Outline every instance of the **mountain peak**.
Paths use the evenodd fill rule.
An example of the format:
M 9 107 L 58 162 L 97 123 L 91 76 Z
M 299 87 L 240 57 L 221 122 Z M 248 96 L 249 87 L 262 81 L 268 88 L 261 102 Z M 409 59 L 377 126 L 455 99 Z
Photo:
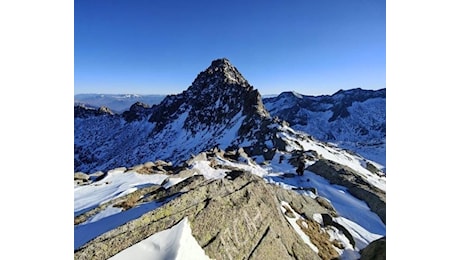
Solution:
M 245 116 L 256 115 L 263 117 L 270 117 L 263 105 L 261 97 L 258 91 L 254 89 L 236 68 L 225 57 L 212 61 L 210 66 L 202 72 L 200 72 L 190 87 L 181 94 L 168 96 L 163 101 L 156 109 L 156 111 L 150 119 L 150 122 L 157 122 L 156 129 L 161 129 L 171 119 L 171 115 L 178 115 L 187 111 L 188 115 L 184 125 L 188 130 L 191 125 L 197 125 L 227 122 L 240 112 Z
M 233 66 L 227 58 L 218 58 L 220 59 L 213 60 L 211 64 L 211 67 L 228 66 L 232 66 L 233 68 Z
M 226 84 L 239 85 L 243 87 L 249 87 L 249 83 L 247 81 L 237 69 L 230 62 L 227 58 L 221 58 L 212 61 L 210 66 L 205 70 L 200 73 L 192 84 L 192 86 L 198 86 L 203 87 L 203 84 L 207 86 L 213 86 L 219 84 Z

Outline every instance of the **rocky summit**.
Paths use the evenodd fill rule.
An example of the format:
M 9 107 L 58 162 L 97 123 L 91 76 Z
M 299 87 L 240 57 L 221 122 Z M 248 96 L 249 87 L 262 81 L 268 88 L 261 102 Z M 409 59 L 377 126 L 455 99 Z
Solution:
M 75 107 L 74 228 L 74 259 L 142 259 L 156 256 L 162 259 L 175 259 L 181 255 L 200 255 L 200 259 L 352 259 L 381 257 L 386 239 L 386 174 L 382 165 L 366 157 L 333 144 L 320 141 L 310 134 L 292 128 L 282 118 L 272 117 L 264 105 L 260 94 L 226 58 L 213 61 L 209 67 L 200 73 L 189 87 L 180 94 L 166 96 L 161 103 L 151 106 L 137 102 L 121 115 L 104 109 L 93 109 L 79 106 Z
M 219 59 L 212 62 L 206 70 L 200 73 L 189 88 L 180 94 L 167 96 L 161 103 L 150 108 L 140 103 L 133 104 L 129 111 L 124 112 L 122 116 L 102 117 L 96 113 L 92 116 L 80 116 L 79 107 L 75 107 L 75 171 L 90 171 L 105 170 L 121 165 L 131 165 L 159 159 L 180 163 L 189 156 L 214 147 L 225 149 L 229 147 L 242 147 L 250 154 L 268 156 L 272 154 L 275 146 L 283 146 L 281 139 L 276 136 L 276 122 L 270 116 L 263 105 L 260 93 L 254 89 L 235 67 L 226 59 Z

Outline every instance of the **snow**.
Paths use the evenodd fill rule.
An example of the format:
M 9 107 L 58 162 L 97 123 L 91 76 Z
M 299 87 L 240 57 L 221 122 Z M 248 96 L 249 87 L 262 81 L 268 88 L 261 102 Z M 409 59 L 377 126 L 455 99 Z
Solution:
M 268 174 L 267 170 L 264 169 L 257 164 L 250 162 L 252 161 L 247 161 L 247 164 L 241 163 L 235 163 L 218 156 L 217 158 L 217 162 L 222 165 L 234 167 L 239 168 L 243 170 L 251 173 L 260 177 L 264 177 Z
M 219 169 L 212 168 L 210 165 L 210 162 L 206 160 L 207 161 L 198 161 L 193 163 L 191 169 L 197 170 L 198 174 L 202 174 L 205 178 L 209 180 L 212 179 L 219 179 L 224 178 L 229 170 Z
M 111 200 L 125 195 L 135 191 L 139 187 L 143 185 L 152 184 L 159 185 L 169 177 L 163 174 L 150 174 L 152 175 L 139 174 L 133 171 L 123 173 L 122 171 L 114 171 L 109 174 L 103 179 L 90 185 L 74 187 L 74 215 L 78 215 L 99 205 Z
M 95 238 L 130 221 L 138 218 L 144 214 L 157 208 L 163 205 L 173 199 L 177 197 L 177 195 L 169 198 L 162 202 L 151 202 L 142 204 L 128 210 L 117 213 L 110 209 L 108 211 L 104 211 L 94 216 L 92 220 L 82 224 L 74 226 L 74 250 L 78 249 L 86 243 Z
M 162 186 L 166 189 L 167 189 L 171 187 L 172 186 L 176 185 L 176 184 L 181 182 L 186 179 L 188 178 L 174 178 L 170 177 L 168 182 Z
M 331 242 L 335 240 L 339 241 L 344 247 L 344 249 L 341 249 L 334 246 L 334 248 L 340 255 L 342 260 L 356 260 L 360 258 L 359 250 L 353 247 L 353 246 L 348 239 L 343 233 L 343 232 L 337 229 L 336 227 L 332 226 L 329 226 L 325 227 L 321 227 L 321 231 L 327 232 L 330 237 L 329 241 L 331 241 Z M 321 225 L 323 225 L 323 220 L 321 214 L 314 214 L 313 219 Z
M 74 216 L 79 215 L 100 205 L 133 192 L 139 188 L 151 185 L 161 185 L 169 176 L 162 174 L 139 174 L 133 171 L 125 172 L 121 170 L 113 170 L 103 179 L 90 185 L 74 187 Z M 84 222 L 74 227 L 74 249 L 76 250 L 87 242 L 96 237 L 142 215 L 147 212 L 157 208 L 176 197 L 174 196 L 162 202 L 150 202 L 139 205 L 129 210 L 125 211 L 112 205 L 108 206 L 97 214 L 89 218 Z M 182 180 L 178 178 L 170 178 L 168 183 L 176 183 Z
M 276 184 L 286 189 L 291 189 L 294 187 L 315 187 L 319 195 L 328 199 L 340 215 L 349 219 L 371 232 L 384 236 L 386 232 L 386 226 L 376 214 L 370 210 L 370 209 L 364 201 L 358 199 L 349 193 L 345 187 L 331 184 L 328 180 L 310 171 L 305 171 L 304 175 L 291 178 L 285 178 L 281 176 L 285 173 L 295 173 L 295 168 L 287 162 L 289 158 L 286 158 L 281 164 L 275 157 L 269 166 L 265 167 L 265 170 L 269 172 L 265 177 L 269 183 Z M 304 191 L 297 191 L 300 193 L 314 198 L 317 196 L 312 193 Z
M 145 122 L 134 122 L 128 125 L 122 120 L 106 118 L 99 119 L 108 133 L 100 133 L 101 129 L 84 128 L 88 125 L 76 124 L 75 131 L 86 131 L 87 135 L 78 135 L 75 139 L 75 144 L 97 152 L 93 153 L 110 159 L 103 167 L 120 160 L 137 164 L 140 158 L 144 161 L 168 158 L 183 158 L 191 153 L 198 153 L 211 144 L 218 144 L 222 149 L 235 143 L 240 128 L 245 118 L 241 111 L 226 123 L 192 134 L 183 128 L 189 114 L 185 109 L 159 133 L 153 139 L 146 138 L 156 125 Z M 370 210 L 367 204 L 351 195 L 345 187 L 330 184 L 328 180 L 307 170 L 303 177 L 285 178 L 281 176 L 285 173 L 295 173 L 295 168 L 286 161 L 291 156 L 286 153 L 284 162 L 278 162 L 282 151 L 277 153 L 269 166 L 261 166 L 251 160 L 242 160 L 233 162 L 218 156 L 216 160 L 219 165 L 239 168 L 263 178 L 269 183 L 288 189 L 296 187 L 315 187 L 319 195 L 328 199 L 341 217 L 334 219 L 348 229 L 356 241 L 357 248 L 361 249 L 374 240 L 386 235 L 386 228 L 378 216 Z M 133 192 L 145 185 L 162 184 L 168 176 L 159 174 L 143 175 L 132 172 L 113 171 L 101 181 L 85 186 L 75 186 L 74 191 L 74 216 L 78 215 L 103 203 Z M 365 168 L 366 159 L 329 144 L 317 142 L 309 138 L 298 138 L 306 135 L 286 126 L 279 127 L 278 136 L 288 142 L 287 150 L 291 151 L 296 149 L 317 151 L 323 158 L 348 166 L 362 176 L 365 181 L 384 191 L 386 190 L 386 178 L 372 173 Z M 74 245 L 76 249 L 92 239 L 162 205 L 156 202 L 149 202 L 124 211 L 111 205 L 81 224 L 74 227 L 75 239 Z M 224 178 L 229 170 L 212 168 L 210 161 L 195 161 L 191 168 L 208 179 L 217 179 Z M 330 234 L 345 244 L 346 248 L 340 252 L 342 259 L 356 259 L 356 249 L 347 247 L 343 234 L 329 230 Z M 302 238 L 313 250 L 317 249 L 293 219 L 287 218 Z M 163 187 L 168 188 L 184 180 L 186 178 L 171 178 Z M 116 150 L 106 149 L 118 143 L 127 143 L 122 149 Z M 311 191 L 297 191 L 305 196 L 316 197 Z M 152 147 L 160 147 L 159 152 L 150 154 L 144 151 L 151 151 Z M 241 140 L 240 146 L 251 145 L 250 140 Z M 372 147 L 363 146 L 362 151 L 373 152 Z M 380 159 L 375 165 L 379 168 L 385 169 Z M 273 147 L 271 140 L 265 140 L 266 146 Z M 261 155 L 254 160 L 260 163 L 264 161 Z M 102 136 L 117 136 L 112 141 Z M 313 218 L 320 223 L 320 216 Z M 121 160 L 119 154 L 127 154 Z M 337 144 L 342 148 L 346 144 Z M 146 243 L 152 248 L 151 242 Z M 381 156 L 376 152 L 375 157 Z M 74 119 L 77 123 L 81 119 Z M 88 120 L 88 124 L 95 121 Z M 216 104 L 221 103 L 220 98 Z
M 382 235 L 372 233 L 367 230 L 356 223 L 346 218 L 342 217 L 336 217 L 338 218 L 334 218 L 334 221 L 342 225 L 343 226 L 350 232 L 354 239 L 356 243 L 356 247 L 360 250 L 364 249 L 369 243 L 382 237 Z
M 122 212 L 122 208 L 114 207 L 111 205 L 97 214 L 90 218 L 81 225 L 92 223 L 98 221 L 102 219 L 119 213 Z
M 379 189 L 386 192 L 386 178 L 373 173 L 363 167 L 365 159 L 359 156 L 353 155 L 349 153 L 344 150 L 340 150 L 336 148 L 327 146 L 326 144 L 315 142 L 309 139 L 304 140 L 300 140 L 295 137 L 300 134 L 287 126 L 282 126 L 286 131 L 280 134 L 281 138 L 282 138 L 288 142 L 291 148 L 288 150 L 302 150 L 306 151 L 310 150 L 314 150 L 325 159 L 330 160 L 335 162 L 346 166 L 352 169 L 359 174 L 365 181 Z
M 226 126 L 222 129 L 220 130 L 224 133 L 215 141 L 221 146 L 219 147 L 225 148 L 229 146 L 237 137 L 238 135 L 238 131 L 240 128 L 243 122 L 246 117 L 242 115 L 242 111 L 241 111 L 237 113 L 227 125 L 228 125 L 232 126 L 228 129 L 224 128 L 228 126 Z
M 169 229 L 159 232 L 124 250 L 109 259 L 116 260 L 130 260 L 134 259 L 139 260 L 167 260 L 174 259 L 178 260 L 187 259 L 194 259 L 198 260 L 203 259 L 209 259 L 209 258 L 193 236 L 187 217 L 184 218 L 184 219 L 174 226 Z
M 296 97 L 300 99 L 303 99 L 303 97 L 300 93 L 293 91 L 292 90 L 292 94 Z
M 290 207 L 289 203 L 285 202 L 286 201 L 281 201 L 281 209 L 285 217 L 296 232 L 297 233 L 299 234 L 302 239 L 314 252 L 319 253 L 319 249 L 312 243 L 308 235 L 303 232 L 296 222 L 299 219 L 303 219 L 301 216 Z M 295 217 L 291 218 L 284 214 L 287 210 L 286 211 L 285 207 L 289 208 L 293 213 Z

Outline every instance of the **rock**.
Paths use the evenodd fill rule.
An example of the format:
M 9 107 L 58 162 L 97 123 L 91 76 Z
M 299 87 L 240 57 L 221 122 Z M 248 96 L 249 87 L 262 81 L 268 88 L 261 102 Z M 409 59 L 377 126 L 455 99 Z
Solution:
M 192 158 L 186 161 L 186 165 L 191 166 L 195 163 L 200 161 L 204 161 L 207 160 L 207 156 L 205 152 L 202 152 L 195 156 L 192 156 Z
M 345 227 L 338 223 L 334 221 L 332 217 L 328 214 L 321 214 L 323 221 L 323 225 L 326 226 L 334 226 L 346 236 L 352 246 L 354 247 L 356 243 L 352 235 L 351 234 Z
M 386 258 L 386 237 L 383 237 L 379 239 L 372 242 L 365 248 L 360 252 L 361 256 L 361 260 L 385 260 Z
M 136 171 L 136 172 L 144 168 L 144 164 L 139 164 L 137 165 L 136 165 L 132 167 L 129 168 L 130 171 Z
M 332 205 L 329 200 L 328 200 L 323 197 L 319 196 L 314 199 L 322 206 L 332 211 L 336 212 L 335 208 Z
M 243 148 L 239 148 L 237 152 L 238 156 L 241 157 L 245 158 L 245 159 L 249 158 L 248 154 L 245 152 Z
M 154 164 L 154 165 L 158 167 L 159 166 L 172 166 L 172 163 L 170 162 L 166 162 L 162 160 L 156 160 Z
M 329 180 L 333 184 L 337 184 L 346 187 L 350 193 L 357 198 L 366 202 L 370 209 L 379 216 L 383 223 L 386 223 L 386 193 L 363 180 L 361 176 L 355 172 L 350 168 L 325 159 L 320 159 L 314 164 L 308 167 L 307 170 L 311 171 Z
M 74 185 L 82 186 L 83 185 L 88 185 L 89 183 L 88 181 L 84 180 L 74 180 Z
M 150 161 L 143 164 L 143 166 L 147 168 L 151 168 L 159 164 L 156 164 L 153 162 Z M 157 163 L 162 163 L 162 165 L 168 164 L 166 162 L 162 161 L 157 161 Z
M 115 168 L 113 169 L 108 171 L 107 174 L 112 174 L 116 172 L 123 172 L 123 173 L 127 171 L 127 168 L 125 167 L 117 167 L 119 168 Z
M 107 173 L 105 173 L 101 171 L 96 171 L 98 172 L 95 172 L 91 174 L 90 175 L 90 180 L 94 182 L 100 181 L 101 180 L 107 176 Z
M 84 245 L 74 253 L 75 259 L 106 259 L 155 233 L 171 227 L 184 218 L 188 217 L 193 236 L 211 259 L 321 259 L 318 255 L 308 247 L 296 233 L 285 218 L 281 210 L 281 201 L 286 201 L 296 207 L 303 214 L 309 216 L 327 211 L 314 200 L 308 197 L 301 195 L 294 191 L 285 190 L 277 186 L 268 184 L 260 177 L 244 172 L 231 179 L 206 180 L 201 176 L 193 176 L 177 184 L 166 190 L 160 188 L 155 194 L 165 196 L 170 196 L 179 192 L 183 192 L 181 196 L 152 211 L 146 213 L 140 217 L 103 234 Z M 145 200 L 154 197 L 144 196 Z
M 88 181 L 90 178 L 90 176 L 85 173 L 81 172 L 77 172 L 75 173 L 74 174 L 74 180 L 79 180 Z
M 101 106 L 98 110 L 98 113 L 104 115 L 102 114 L 110 115 L 114 115 L 114 114 L 109 108 L 105 106 Z
M 153 107 L 141 102 L 137 102 L 132 105 L 128 111 L 123 112 L 122 117 L 128 122 L 138 121 L 143 119 L 144 118 L 148 117 L 149 114 L 153 111 Z
M 378 168 L 373 164 L 369 162 L 366 162 L 366 169 L 375 174 L 379 174 L 380 176 L 380 172 Z

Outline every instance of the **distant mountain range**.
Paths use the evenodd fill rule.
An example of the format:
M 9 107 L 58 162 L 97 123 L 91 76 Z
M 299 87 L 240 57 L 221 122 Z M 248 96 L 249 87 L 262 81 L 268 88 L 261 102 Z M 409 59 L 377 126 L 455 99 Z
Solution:
M 386 156 L 386 89 L 374 90 L 365 90 L 358 88 L 349 90 L 341 90 L 332 95 L 312 96 L 303 95 L 293 92 L 285 92 L 276 97 L 263 99 L 264 104 L 271 115 L 287 121 L 293 129 L 305 132 L 322 141 L 335 143 L 342 147 L 355 151 L 385 166 Z
M 163 100 L 166 95 L 154 95 L 156 94 L 148 95 L 126 94 L 78 94 L 74 96 L 74 101 L 75 105 L 84 105 L 88 107 L 98 108 L 102 106 L 106 107 L 113 111 L 117 113 L 121 113 L 129 109 L 131 105 L 137 102 L 141 102 L 150 105 L 159 104 Z
M 160 255 L 171 256 L 186 254 L 192 250 L 205 259 L 374 259 L 385 255 L 386 215 L 386 173 L 383 164 L 356 153 L 319 139 L 385 148 L 385 91 L 367 91 L 359 89 L 339 92 L 331 96 L 310 97 L 291 92 L 263 100 L 260 94 L 227 59 L 217 59 L 196 77 L 192 84 L 180 94 L 166 96 L 158 104 L 147 104 L 137 100 L 122 112 L 115 112 L 108 106 L 95 108 L 84 104 L 76 104 L 74 108 L 74 252 L 75 259 L 129 259 L 136 256 L 147 258 Z

